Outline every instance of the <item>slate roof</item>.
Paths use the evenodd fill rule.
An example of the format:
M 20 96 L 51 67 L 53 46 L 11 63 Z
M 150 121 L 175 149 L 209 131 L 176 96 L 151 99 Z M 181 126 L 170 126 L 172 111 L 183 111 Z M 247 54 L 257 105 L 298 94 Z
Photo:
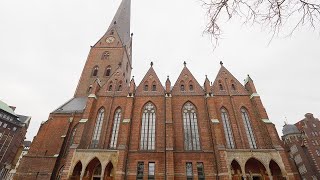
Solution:
M 66 113 L 81 112 L 85 109 L 87 100 L 87 97 L 76 97 L 74 98 L 73 98 L 55 110 L 51 113 Z
M 14 113 L 14 112 L 7 104 L 0 100 L 0 109 L 2 109 L 2 110 L 11 114 L 15 116 L 17 115 Z
M 130 14 L 131 4 L 131 0 L 122 0 L 122 1 L 111 23 L 108 29 L 108 31 L 114 27 L 116 27 L 116 29 L 123 44 L 127 43 L 130 39 Z
M 285 125 L 284 125 L 282 130 L 284 137 L 285 135 L 294 134 L 299 134 L 300 132 L 296 126 L 291 124 L 287 124 Z
M 19 121 L 24 124 L 28 127 L 30 122 L 31 118 L 30 116 L 18 115 Z

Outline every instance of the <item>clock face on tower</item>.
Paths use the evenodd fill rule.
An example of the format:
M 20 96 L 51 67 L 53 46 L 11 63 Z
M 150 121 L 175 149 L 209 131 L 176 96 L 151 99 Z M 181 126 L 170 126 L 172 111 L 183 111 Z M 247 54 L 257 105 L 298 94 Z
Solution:
M 110 36 L 106 38 L 106 42 L 109 43 L 110 43 L 114 42 L 115 38 L 112 36 Z

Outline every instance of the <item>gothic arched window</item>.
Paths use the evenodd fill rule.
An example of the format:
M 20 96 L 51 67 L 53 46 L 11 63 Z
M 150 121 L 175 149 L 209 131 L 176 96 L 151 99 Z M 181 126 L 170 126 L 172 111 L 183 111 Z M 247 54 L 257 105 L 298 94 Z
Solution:
M 112 82 L 110 82 L 108 89 L 108 91 L 112 91 L 113 85 L 112 87 Z
M 106 52 L 103 52 L 101 59 L 104 60 L 105 60 L 109 59 L 110 53 L 108 51 L 104 51 Z
M 92 75 L 93 76 L 97 76 L 98 72 L 98 68 L 99 70 L 98 66 L 96 66 L 93 68 Z
M 189 102 L 184 105 L 182 115 L 183 115 L 184 139 L 185 150 L 200 150 L 200 142 L 198 129 L 197 114 L 194 105 Z
M 106 69 L 105 77 L 106 76 L 110 76 L 111 74 L 111 66 L 108 66 Z
M 221 90 L 224 90 L 221 80 L 218 81 L 219 85 L 219 89 Z
M 189 91 L 194 91 L 194 89 L 193 82 L 191 80 L 189 83 Z
M 153 82 L 152 85 L 152 91 L 156 91 L 156 82 Z
M 98 145 L 100 137 L 101 131 L 102 126 L 104 117 L 104 110 L 105 112 L 104 108 L 101 108 L 98 112 L 96 121 L 94 130 L 91 144 L 91 148 L 96 148 Z
M 118 86 L 117 91 L 122 91 L 122 82 L 120 82 Z
M 148 82 L 145 82 L 144 85 L 144 91 L 148 91 Z
M 222 108 L 221 111 L 221 116 L 223 124 L 225 136 L 227 144 L 227 147 L 233 149 L 235 148 L 233 136 L 232 130 L 231 128 L 229 119 L 228 114 L 226 110 L 227 109 Z
M 245 108 L 241 108 L 242 119 L 243 119 L 244 124 L 246 133 L 249 143 L 250 148 L 256 149 L 257 147 L 255 139 L 252 128 L 250 121 L 250 118 L 249 118 L 247 110 Z
M 110 148 L 116 148 L 117 146 L 118 133 L 121 119 L 121 109 L 119 109 L 121 108 L 117 109 L 115 113 L 114 118 L 112 133 L 110 144 Z
M 156 113 L 155 108 L 153 104 L 149 102 L 149 103 L 146 104 L 143 110 L 142 119 L 141 133 L 140 148 L 142 150 L 154 150 L 155 148 L 155 127 Z
M 234 92 L 236 90 L 236 86 L 234 80 L 231 80 L 231 88 Z

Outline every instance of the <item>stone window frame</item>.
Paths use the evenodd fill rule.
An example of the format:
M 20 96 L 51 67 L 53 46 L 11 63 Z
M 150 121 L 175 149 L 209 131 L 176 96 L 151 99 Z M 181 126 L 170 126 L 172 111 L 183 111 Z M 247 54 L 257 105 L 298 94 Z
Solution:
M 232 128 L 230 124 L 230 121 L 228 112 L 226 108 L 224 107 L 223 106 L 220 110 L 221 114 L 221 118 L 223 125 L 225 135 L 227 146 L 230 149 L 235 149 L 235 144 L 233 134 Z
M 119 132 L 120 124 L 122 115 L 122 111 L 120 107 L 118 107 L 115 111 L 113 124 L 112 133 L 110 141 L 110 145 L 108 146 L 112 149 L 116 149 L 117 148 L 117 144 Z
M 245 107 L 240 108 L 241 114 L 243 121 L 246 133 L 250 148 L 253 149 L 257 149 L 256 139 L 255 138 L 253 130 L 251 123 L 251 122 L 248 111 Z
M 141 124 L 141 128 L 140 133 L 141 131 L 140 138 L 140 150 L 155 150 L 156 138 L 156 106 L 151 102 L 147 102 L 143 107 L 142 111 Z
M 192 103 L 191 102 L 187 102 L 183 105 L 182 110 L 183 132 L 184 134 L 184 149 L 187 151 L 197 151 L 201 150 L 201 145 L 200 141 L 199 128 L 197 114 L 197 110 L 196 106 Z

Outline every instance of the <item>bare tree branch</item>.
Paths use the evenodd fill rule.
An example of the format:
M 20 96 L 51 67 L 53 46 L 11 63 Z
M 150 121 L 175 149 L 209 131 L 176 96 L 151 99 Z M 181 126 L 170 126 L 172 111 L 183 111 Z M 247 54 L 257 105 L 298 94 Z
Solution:
M 278 35 L 280 31 L 286 25 L 291 26 L 294 24 L 290 31 L 289 35 L 291 36 L 298 27 L 304 26 L 308 26 L 319 32 L 320 28 L 320 0 L 200 0 L 207 11 L 207 16 L 209 17 L 209 21 L 204 32 L 210 34 L 216 45 L 221 37 L 222 32 L 221 27 L 221 20 L 226 18 L 230 20 L 231 19 L 237 17 L 242 24 L 246 24 L 250 23 L 250 25 L 258 24 L 267 29 L 269 29 L 272 34 L 271 41 L 274 36 Z

